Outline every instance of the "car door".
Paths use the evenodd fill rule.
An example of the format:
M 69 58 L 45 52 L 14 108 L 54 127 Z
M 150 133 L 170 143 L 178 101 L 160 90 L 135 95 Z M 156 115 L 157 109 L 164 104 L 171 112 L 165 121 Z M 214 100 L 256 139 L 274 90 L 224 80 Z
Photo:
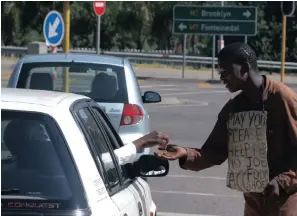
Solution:
M 121 172 L 112 149 L 110 145 L 109 139 L 105 129 L 102 125 L 101 119 L 95 116 L 94 112 L 92 111 L 90 107 L 84 107 L 78 111 L 78 115 L 82 120 L 85 128 L 93 143 L 96 150 L 101 156 L 100 161 L 103 165 L 102 175 L 104 180 L 110 196 L 113 201 L 118 208 L 121 216 L 128 216 L 139 215 L 138 207 L 135 198 L 134 194 L 126 187 L 121 183 Z
M 138 212 L 139 213 L 135 215 L 146 216 L 150 215 L 149 214 L 150 204 L 151 199 L 148 200 L 148 197 L 145 192 L 146 192 L 144 188 L 138 179 L 139 178 L 131 179 L 130 179 L 128 175 L 128 171 L 129 167 L 126 165 L 122 165 L 124 166 L 119 166 L 120 170 L 120 174 L 121 182 L 123 188 L 126 188 L 134 195 L 136 202 Z M 92 110 L 92 111 L 102 123 L 103 125 L 102 126 L 105 130 L 110 144 L 113 149 L 113 150 L 121 147 L 123 144 L 120 137 L 111 125 L 111 124 L 108 120 L 108 118 L 104 112 L 98 108 L 98 107 L 95 103 L 91 103 L 90 106 Z M 125 198 L 120 194 L 116 194 L 113 198 L 116 203 L 120 206 L 124 205 L 122 203 Z

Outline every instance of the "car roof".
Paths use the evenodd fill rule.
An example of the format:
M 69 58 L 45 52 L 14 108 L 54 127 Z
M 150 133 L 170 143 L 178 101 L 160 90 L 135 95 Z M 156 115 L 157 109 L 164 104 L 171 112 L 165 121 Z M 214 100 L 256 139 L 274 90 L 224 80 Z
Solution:
M 26 104 L 26 108 L 28 106 L 32 108 L 32 107 L 37 106 L 37 107 L 42 106 L 50 108 L 54 108 L 57 107 L 60 103 L 65 102 L 64 104 L 68 105 L 68 107 L 76 101 L 82 99 L 89 99 L 88 97 L 81 95 L 70 93 L 52 91 L 36 90 L 29 89 L 7 88 L 2 88 L 1 91 L 1 103 L 2 108 L 5 108 L 5 103 L 22 104 Z
M 29 55 L 27 55 L 20 60 L 21 62 L 26 63 L 35 63 L 44 62 L 42 63 L 51 62 L 78 62 L 104 64 L 120 66 L 124 66 L 124 58 L 107 55 L 86 54 L 82 53 L 51 53 L 47 54 Z

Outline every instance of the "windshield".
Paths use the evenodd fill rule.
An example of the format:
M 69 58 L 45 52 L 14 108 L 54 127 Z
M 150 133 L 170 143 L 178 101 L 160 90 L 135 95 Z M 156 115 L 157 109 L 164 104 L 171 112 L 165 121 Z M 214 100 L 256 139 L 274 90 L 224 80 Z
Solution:
M 118 103 L 128 103 L 128 99 L 126 82 L 124 70 L 124 67 L 103 64 L 83 63 L 63 63 L 59 62 L 45 63 L 24 63 L 22 66 L 19 80 L 17 86 L 19 88 L 41 89 L 55 91 L 64 91 L 65 76 L 67 69 L 69 73 L 69 92 L 85 95 L 93 99 L 97 102 Z
M 72 160 L 62 135 L 57 125 L 53 119 L 43 114 L 13 111 L 1 110 L 1 194 L 2 208 L 14 209 L 45 209 L 70 210 L 85 209 L 87 205 L 83 195 L 84 192 Z

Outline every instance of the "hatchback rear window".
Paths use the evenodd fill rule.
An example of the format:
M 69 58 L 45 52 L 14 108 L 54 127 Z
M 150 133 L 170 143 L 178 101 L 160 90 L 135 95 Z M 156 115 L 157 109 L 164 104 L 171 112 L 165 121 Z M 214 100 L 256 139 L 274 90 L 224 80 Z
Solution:
M 64 91 L 65 75 L 67 70 L 69 75 L 69 92 L 85 95 L 91 98 L 97 102 L 116 103 L 128 103 L 128 98 L 126 81 L 124 67 L 111 65 L 87 63 L 79 63 L 71 62 L 73 63 L 54 62 L 50 63 L 46 62 L 47 63 L 24 63 L 21 68 L 21 72 L 17 86 L 19 88 L 23 88 L 38 89 L 56 91 Z
M 50 117 L 43 114 L 13 111 L 1 110 L 1 175 L 2 209 L 49 209 L 54 210 L 85 209 L 87 205 L 83 195 L 84 193 L 79 177 L 62 135 L 55 121 Z

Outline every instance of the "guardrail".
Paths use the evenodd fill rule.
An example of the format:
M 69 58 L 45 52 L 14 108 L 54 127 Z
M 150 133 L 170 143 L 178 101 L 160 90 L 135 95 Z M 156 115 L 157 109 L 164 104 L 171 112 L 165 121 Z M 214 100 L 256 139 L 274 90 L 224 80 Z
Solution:
M 103 49 L 102 53 L 107 55 L 111 55 L 121 57 L 125 57 L 129 59 L 133 63 L 157 63 L 177 65 L 181 65 L 183 61 L 183 56 L 179 55 L 173 54 L 173 52 L 169 50 L 163 50 L 165 51 L 158 50 L 147 52 L 142 52 L 138 50 L 113 51 L 104 51 Z M 1 46 L 1 55 L 8 57 L 21 57 L 27 54 L 27 47 L 23 47 Z M 188 56 L 186 56 L 186 61 L 187 65 L 199 67 L 204 66 L 212 66 L 212 57 Z M 281 62 L 277 61 L 270 61 L 258 60 L 258 67 L 262 69 L 281 69 Z M 85 53 L 94 54 L 97 52 L 93 49 L 71 49 L 70 52 L 73 53 Z M 285 62 L 285 69 L 288 70 L 297 71 L 297 62 Z M 60 47 L 56 52 L 64 52 Z M 215 64 L 217 64 L 217 58 L 214 59 Z

